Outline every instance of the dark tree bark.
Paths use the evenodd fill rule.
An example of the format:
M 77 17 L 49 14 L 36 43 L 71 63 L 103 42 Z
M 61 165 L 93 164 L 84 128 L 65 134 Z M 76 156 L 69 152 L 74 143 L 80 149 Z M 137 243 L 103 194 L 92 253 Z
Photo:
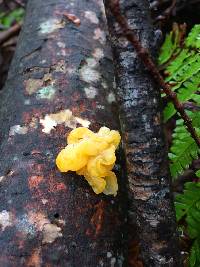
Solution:
M 113 86 L 113 70 L 111 54 L 107 41 L 105 19 L 101 0 L 86 1 L 82 0 L 67 1 L 63 0 L 30 0 L 27 7 L 26 17 L 14 59 L 9 73 L 7 82 L 0 98 L 1 143 L 0 158 L 0 201 L 1 205 L 0 212 L 0 267 L 32 266 L 37 267 L 43 266 L 72 267 L 82 266 L 86 267 L 107 266 L 122 266 L 123 256 L 123 229 L 126 216 L 126 210 L 123 206 L 125 195 L 120 192 L 116 198 L 101 195 L 95 195 L 84 179 L 74 173 L 60 174 L 55 165 L 55 158 L 57 154 L 66 144 L 65 135 L 73 128 L 80 125 L 87 126 L 96 131 L 103 125 L 115 129 L 119 126 L 115 100 L 112 90 Z M 121 183 L 121 191 L 123 191 L 124 178 L 119 165 L 117 165 Z
M 138 239 L 140 250 L 140 258 L 137 265 L 134 257 L 132 245 L 137 243 L 135 232 L 129 233 L 129 244 L 130 248 L 129 259 L 129 266 L 144 266 L 149 267 L 172 266 L 176 267 L 181 266 L 180 255 L 177 236 L 174 210 L 171 190 L 170 185 L 170 178 L 161 117 L 161 105 L 159 89 L 153 81 L 153 79 L 145 68 L 132 46 L 124 37 L 109 7 L 111 1 L 105 1 L 109 28 L 113 49 L 117 82 L 117 91 L 122 132 L 127 165 L 128 186 L 129 200 L 129 214 L 128 219 L 130 226 L 134 231 L 136 222 L 138 233 Z M 126 17 L 130 27 L 136 30 L 139 38 L 143 46 L 150 49 L 154 56 L 157 49 L 157 41 L 155 37 L 149 13 L 148 1 L 144 0 L 120 0 L 122 14 Z

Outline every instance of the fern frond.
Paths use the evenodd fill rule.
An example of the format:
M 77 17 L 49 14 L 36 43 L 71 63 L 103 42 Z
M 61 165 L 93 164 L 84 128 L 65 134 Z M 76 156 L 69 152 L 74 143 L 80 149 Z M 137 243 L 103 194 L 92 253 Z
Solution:
M 200 150 L 194 140 L 186 129 L 183 123 L 183 119 L 180 119 L 176 121 L 176 127 L 173 134 L 173 141 L 172 145 L 170 149 L 169 157 L 171 161 L 170 165 L 170 169 L 172 177 L 174 178 L 178 176 L 179 174 L 183 173 L 184 170 L 187 169 L 194 159 L 197 159 L 200 152 Z M 196 130 L 199 135 L 200 135 L 200 112 L 188 112 L 188 115 L 192 118 L 193 126 Z
M 192 247 L 190 253 L 189 261 L 190 267 L 199 267 L 200 265 L 200 182 L 196 183 L 192 182 L 187 182 L 189 183 L 185 183 L 185 188 L 183 194 L 176 195 L 176 199 L 175 204 L 177 221 L 179 221 L 184 218 L 187 224 L 187 231 L 191 239 L 194 239 Z
M 172 71 L 170 76 L 166 78 L 166 82 L 177 83 L 179 84 L 179 86 L 188 79 L 190 78 L 200 70 L 200 55 L 198 54 L 191 53 L 190 56 L 185 59 L 184 60 L 182 64 L 176 71 L 170 70 Z M 176 61 L 177 60 L 173 61 L 176 62 Z M 176 88 L 177 90 L 177 85 Z
M 178 100 L 182 102 L 189 101 L 187 100 L 191 100 L 194 102 L 198 105 L 200 105 L 200 95 L 196 94 L 198 92 L 200 83 L 200 72 L 197 73 L 197 74 L 193 76 L 189 79 L 183 83 L 183 85 L 179 89 L 177 93 Z M 169 102 L 165 108 L 164 111 L 164 120 L 165 122 L 171 118 L 176 112 L 176 110 L 171 102 Z
M 166 75 L 165 81 L 170 84 L 173 91 L 177 91 L 177 96 L 180 102 L 190 101 L 195 102 L 198 104 L 200 103 L 199 91 L 200 79 L 200 25 L 195 25 L 190 32 L 183 45 L 182 46 L 180 40 L 181 32 L 181 28 L 176 25 L 175 29 L 174 29 L 168 34 L 164 43 L 161 49 L 161 53 L 159 59 L 159 63 L 162 64 L 167 62 L 164 72 Z M 164 119 L 165 121 L 169 120 L 172 116 L 176 114 L 174 106 L 169 102 L 164 111 Z
M 200 218 L 200 183 L 188 182 L 189 183 L 185 183 L 185 188 L 183 194 L 178 194 L 175 201 L 176 215 L 177 221 L 180 221 L 185 215 L 186 217 L 186 221 L 188 216 L 191 216 L 193 209 L 196 209 L 198 214 L 199 214 L 199 220 Z M 190 223 L 190 220 L 188 220 L 188 223 Z
M 196 239 L 193 243 L 190 253 L 189 264 L 190 267 L 199 267 L 200 265 L 200 239 Z
M 180 40 L 181 35 L 182 35 L 180 30 L 177 24 L 175 23 L 172 30 L 169 34 L 167 34 L 164 42 L 161 48 L 161 49 L 158 60 L 158 64 L 161 65 L 167 62 L 175 52 L 177 53 L 179 52 L 175 50 L 179 47 Z
M 186 40 L 186 45 L 187 47 L 198 48 L 196 49 L 200 48 L 200 25 L 195 25 L 191 31 L 190 32 Z

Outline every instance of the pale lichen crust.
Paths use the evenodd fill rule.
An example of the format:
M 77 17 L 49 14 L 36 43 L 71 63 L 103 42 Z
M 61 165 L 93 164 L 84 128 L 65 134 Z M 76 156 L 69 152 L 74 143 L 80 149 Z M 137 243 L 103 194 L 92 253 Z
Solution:
M 121 137 L 118 131 L 112 130 L 106 127 L 101 127 L 99 131 L 96 134 L 87 128 L 83 127 L 79 127 L 71 131 L 67 138 L 67 146 L 61 150 L 56 159 L 56 164 L 58 168 L 61 172 L 75 171 L 79 175 L 83 175 L 92 188 L 96 194 L 103 193 L 107 195 L 112 195 L 116 196 L 118 189 L 117 177 L 116 177 L 115 173 L 111 171 L 114 166 L 116 159 L 115 152 L 120 142 Z

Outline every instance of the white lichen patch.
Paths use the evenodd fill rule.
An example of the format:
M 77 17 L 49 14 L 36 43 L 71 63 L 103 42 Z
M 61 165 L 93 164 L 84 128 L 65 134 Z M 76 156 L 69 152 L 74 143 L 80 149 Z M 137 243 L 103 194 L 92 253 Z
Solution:
M 44 205 L 49 202 L 48 201 L 47 199 L 43 199 L 41 200 L 43 205 Z
M 29 128 L 33 129 L 37 129 L 38 128 L 38 124 L 39 124 L 38 118 L 33 117 L 31 120 L 31 122 L 29 124 Z
M 113 85 L 113 89 L 116 89 L 117 87 L 115 78 L 114 76 Z
M 43 230 L 43 238 L 42 242 L 43 244 L 48 243 L 53 243 L 57 238 L 62 237 L 61 228 L 54 224 L 48 223 L 49 224 L 45 224 Z
M 24 104 L 26 105 L 30 105 L 31 103 L 30 99 L 25 99 Z
M 5 210 L 4 210 L 0 212 L 0 222 L 1 230 L 4 231 L 6 227 L 12 226 L 13 225 L 13 221 L 12 218 L 11 213 Z
M 106 88 L 107 90 L 108 86 L 107 83 L 103 81 L 101 84 L 105 90 Z
M 159 221 L 155 219 L 151 219 L 153 220 L 149 220 L 150 225 L 153 227 L 157 227 L 157 226 L 159 223 Z
M 39 79 L 29 79 L 25 81 L 25 89 L 27 94 L 30 95 L 34 94 L 42 85 L 43 83 L 43 81 Z
M 58 218 L 57 223 L 61 225 L 66 225 L 66 224 L 65 220 L 59 219 Z
M 64 110 L 59 111 L 61 112 L 51 114 L 47 114 L 44 118 L 45 119 L 40 119 L 40 123 L 41 123 L 43 127 L 42 132 L 49 134 L 57 125 L 61 124 L 65 124 L 65 126 L 70 128 L 72 129 L 76 128 L 77 124 L 81 124 L 84 127 L 89 127 L 90 123 L 89 121 L 78 117 L 73 116 L 72 112 L 68 109 Z
M 50 115 L 46 115 L 44 119 L 40 119 L 40 123 L 42 124 L 44 128 L 43 127 L 42 132 L 49 134 L 54 127 L 56 127 L 57 124 L 55 120 L 50 117 Z
M 112 257 L 112 253 L 111 252 L 107 252 L 107 258 L 111 258 Z
M 58 53 L 57 51 L 57 56 L 61 56 L 65 57 L 67 54 L 66 49 L 64 49 L 62 48 Z
M 99 104 L 96 106 L 97 108 L 98 109 L 104 110 L 105 108 L 105 106 Z
M 85 93 L 87 97 L 87 98 L 94 99 L 97 94 L 97 89 L 95 87 L 91 86 L 89 87 L 84 88 Z
M 105 32 L 100 29 L 101 28 L 96 28 L 94 31 L 94 35 L 93 39 L 96 40 L 98 40 L 102 45 L 105 44 L 106 40 L 106 36 Z
M 47 99 L 49 100 L 53 99 L 54 95 L 55 97 L 56 88 L 50 85 L 49 86 L 43 87 L 37 92 L 36 97 L 38 99 Z
M 99 266 L 103 267 L 104 265 L 104 264 L 103 260 L 99 260 Z
M 34 236 L 36 232 L 36 230 L 35 225 L 30 222 L 29 219 L 28 214 L 24 214 L 20 216 L 19 216 L 16 221 L 15 224 L 16 227 L 19 232 L 23 232 L 24 234 L 28 234 L 32 236 Z
M 107 96 L 107 100 L 109 103 L 116 102 L 116 100 L 115 96 L 113 92 L 109 93 L 109 95 Z
M 106 17 L 105 8 L 104 4 L 102 0 L 96 0 L 96 1 L 99 6 L 102 13 L 102 16 L 105 18 Z
M 84 14 L 85 18 L 89 20 L 90 22 L 94 24 L 98 24 L 99 22 L 99 20 L 95 12 L 91 11 L 85 11 Z
M 2 182 L 5 178 L 5 176 L 0 176 L 0 182 Z
M 59 48 L 66 48 L 66 46 L 64 42 L 58 42 L 57 44 Z
M 28 217 L 29 223 L 35 227 L 36 231 L 41 231 L 39 232 L 43 231 L 44 225 L 49 224 L 50 222 L 49 220 L 44 213 L 31 211 L 29 212 L 28 213 Z
M 71 75 L 75 74 L 77 70 L 76 67 L 68 67 L 67 69 L 66 67 L 66 72 L 70 75 Z
M 49 34 L 59 29 L 64 28 L 65 24 L 64 21 L 62 21 L 58 19 L 54 18 L 50 18 L 50 19 L 41 23 L 40 26 L 39 33 L 42 34 Z
M 124 256 L 123 255 L 119 255 L 118 257 L 118 261 L 117 262 L 119 267 L 123 267 L 124 265 Z
M 98 48 L 95 48 L 94 52 L 92 53 L 93 57 L 99 60 L 104 57 L 104 53 L 102 49 Z
M 2 212 L 4 212 L 1 220 L 1 215 L 0 217 L 0 224 L 4 226 L 1 227 L 5 227 L 3 229 L 8 226 L 14 224 L 18 231 L 19 231 L 26 235 L 28 234 L 34 236 L 40 231 L 43 235 L 43 243 L 50 243 L 54 242 L 55 239 L 62 236 L 61 229 L 60 227 L 51 223 L 44 213 L 31 211 L 26 214 L 23 214 L 16 219 L 13 224 L 13 222 L 9 219 L 10 214 L 5 211 Z
M 116 262 L 116 258 L 114 256 L 112 259 L 111 257 L 110 266 L 113 267 L 114 267 Z
M 91 68 L 95 68 L 98 64 L 98 61 L 94 58 L 90 58 L 92 57 L 88 58 L 87 57 L 86 63 L 87 61 L 87 65 Z
M 83 126 L 84 127 L 88 128 L 91 123 L 87 120 L 77 117 L 75 117 L 76 122 Z
M 18 134 L 24 135 L 27 134 L 28 130 L 28 127 L 25 126 L 15 125 L 11 127 L 9 133 L 9 135 L 10 137 L 15 135 Z
M 84 65 L 80 70 L 80 77 L 81 77 L 83 81 L 88 82 L 86 83 L 96 82 L 100 79 L 100 75 L 98 71 L 94 69 L 98 64 L 98 61 L 94 58 L 89 58 L 86 60 L 86 64 L 84 64 Z
M 63 60 L 59 60 L 61 61 L 57 62 L 55 66 L 53 66 L 53 67 L 55 71 L 55 72 L 59 72 L 66 73 L 67 72 L 66 67 L 65 61 Z
M 157 103 L 157 99 L 155 98 L 153 98 L 153 103 L 156 104 Z

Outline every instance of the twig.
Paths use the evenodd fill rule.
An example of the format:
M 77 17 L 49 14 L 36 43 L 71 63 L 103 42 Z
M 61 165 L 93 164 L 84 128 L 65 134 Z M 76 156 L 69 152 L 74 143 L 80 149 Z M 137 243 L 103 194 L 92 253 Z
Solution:
M 194 111 L 192 112 L 196 111 L 200 111 L 200 107 L 196 105 L 194 104 L 196 103 L 190 102 L 187 102 L 183 103 L 183 105 L 184 109 Z
M 21 28 L 21 23 L 17 23 L 19 24 L 16 24 L 11 27 L 7 30 L 2 32 L 0 32 L 0 45 L 1 45 L 15 35 L 18 34 Z
M 177 0 L 172 0 L 172 2 L 170 6 L 164 11 L 162 15 L 158 16 L 156 19 L 156 21 L 165 20 L 167 20 L 173 12 L 175 7 L 176 7 Z
M 25 4 L 24 4 L 19 0 L 13 0 L 15 3 L 24 8 L 25 6 Z
M 140 42 L 134 30 L 130 29 L 126 19 L 123 15 L 121 15 L 120 9 L 119 0 L 110 0 L 110 9 L 113 14 L 114 15 L 116 20 L 119 24 L 123 32 L 123 34 L 131 43 L 135 49 L 138 55 L 141 59 L 146 67 L 152 75 L 153 76 L 155 81 L 163 90 L 172 102 L 179 113 L 184 122 L 185 126 L 186 126 L 188 131 L 191 135 L 195 141 L 198 146 L 199 148 L 200 146 L 200 140 L 192 124 L 191 120 L 186 113 L 183 107 L 182 103 L 180 103 L 177 97 L 177 94 L 171 90 L 171 87 L 166 83 L 165 82 L 152 58 L 150 53 L 148 49 L 144 48 Z

